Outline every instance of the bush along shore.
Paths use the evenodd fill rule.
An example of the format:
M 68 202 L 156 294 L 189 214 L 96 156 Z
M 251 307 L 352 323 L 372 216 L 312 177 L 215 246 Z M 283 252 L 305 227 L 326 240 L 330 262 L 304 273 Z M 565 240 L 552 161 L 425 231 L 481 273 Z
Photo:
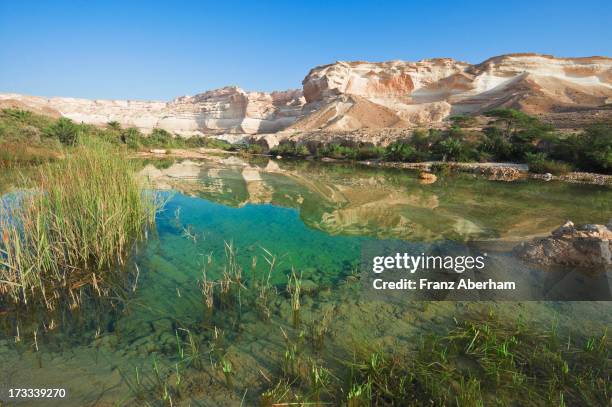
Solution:
M 78 307 L 80 287 L 91 287 L 100 294 L 108 273 L 120 269 L 131 250 L 134 242 L 145 238 L 148 230 L 154 223 L 159 203 L 152 192 L 147 192 L 146 187 L 135 175 L 135 167 L 125 155 L 103 141 L 88 138 L 80 141 L 80 145 L 64 149 L 63 159 L 41 165 L 23 181 L 17 192 L 3 196 L 0 201 L 0 305 L 26 305 L 31 303 L 42 304 L 49 309 L 54 309 L 59 301 L 70 297 L 71 308 Z M 63 144 L 76 144 L 77 140 L 62 139 Z M 55 125 L 63 126 L 61 119 Z
M 579 132 L 569 134 L 559 132 L 535 118 L 513 109 L 499 109 L 487 112 L 488 124 L 476 128 L 478 121 L 473 117 L 455 116 L 450 119 L 452 125 L 447 129 L 414 130 L 409 135 L 395 138 L 392 142 L 384 146 L 355 140 L 349 135 L 326 135 L 327 141 L 320 141 L 317 136 L 295 134 L 289 135 L 271 148 L 265 138 L 251 137 L 249 141 L 228 147 L 218 140 L 213 142 L 225 149 L 245 155 L 267 155 L 285 158 L 306 159 L 320 159 L 326 161 L 353 161 L 361 164 L 413 169 L 435 172 L 461 171 L 481 174 L 495 179 L 512 180 L 526 176 L 537 179 L 598 184 L 612 184 L 612 123 L 597 123 Z M 176 155 L 185 158 L 202 156 L 184 151 L 149 150 L 149 153 Z M 172 142 L 159 142 L 158 147 L 172 146 Z M 158 139 L 162 133 L 158 131 L 152 134 Z
M 105 142 L 119 150 L 128 152 L 154 148 L 212 148 L 226 150 L 237 150 L 234 146 L 226 142 L 212 138 L 204 137 L 197 137 L 185 138 L 175 136 L 162 129 L 154 129 L 151 134 L 145 135 L 135 128 L 123 128 L 116 122 L 110 122 L 104 127 L 76 123 L 67 118 L 55 119 L 28 111 L 13 109 L 1 109 L 0 114 L 0 167 L 10 167 L 40 164 L 61 159 L 66 148 L 78 146 L 85 139 L 94 139 Z
M 324 144 L 313 141 L 302 142 L 290 140 L 283 140 L 269 152 L 274 155 L 298 157 L 310 156 L 346 160 L 414 163 L 431 162 L 470 163 L 483 163 L 488 162 L 526 164 L 532 173 L 562 175 L 573 171 L 592 172 L 602 174 L 612 174 L 612 123 L 597 123 L 578 133 L 563 134 L 534 117 L 513 109 L 498 109 L 485 113 L 489 120 L 485 127 L 476 127 L 476 121 L 473 117 L 459 116 L 451 117 L 451 127 L 445 130 L 434 129 L 424 130 L 416 130 L 409 136 L 404 139 L 399 139 L 383 147 L 365 143 L 358 143 L 347 140 Z
M 286 157 L 401 163 L 424 163 L 431 162 L 452 163 L 501 163 L 526 164 L 531 173 L 562 176 L 571 172 L 612 175 L 612 122 L 595 123 L 580 132 L 562 133 L 534 117 L 513 109 L 496 109 L 485 113 L 486 124 L 471 116 L 452 116 L 449 129 L 419 129 L 384 146 L 352 140 L 348 137 L 338 137 L 337 141 L 325 142 L 300 138 L 299 134 L 290 135 L 278 144 L 270 148 L 266 142 L 253 139 L 252 143 L 233 144 L 211 137 L 196 137 L 184 138 L 161 129 L 154 129 L 151 134 L 145 135 L 135 128 L 122 128 L 118 122 L 110 122 L 104 127 L 75 123 L 66 118 L 54 119 L 17 109 L 5 109 L 0 112 L 0 165 L 30 163 L 35 164 L 54 159 L 61 155 L 61 145 L 73 145 L 84 135 L 100 139 L 129 151 L 157 149 L 169 154 L 171 149 L 211 148 L 254 155 L 263 154 Z

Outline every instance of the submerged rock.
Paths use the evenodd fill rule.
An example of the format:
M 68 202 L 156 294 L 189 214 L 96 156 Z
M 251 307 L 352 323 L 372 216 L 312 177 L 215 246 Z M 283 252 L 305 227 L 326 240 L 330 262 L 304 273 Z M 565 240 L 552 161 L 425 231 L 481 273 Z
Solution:
M 419 174 L 420 183 L 423 184 L 430 184 L 436 182 L 437 178 L 438 177 L 434 174 L 429 172 L 421 171 Z
M 608 267 L 612 265 L 612 220 L 606 225 L 593 224 L 575 225 L 570 221 L 568 221 L 556 229 L 548 237 L 535 239 L 529 242 L 524 242 L 514 248 L 515 254 L 528 261 L 549 266 L 557 265 L 576 266 L 586 268 Z

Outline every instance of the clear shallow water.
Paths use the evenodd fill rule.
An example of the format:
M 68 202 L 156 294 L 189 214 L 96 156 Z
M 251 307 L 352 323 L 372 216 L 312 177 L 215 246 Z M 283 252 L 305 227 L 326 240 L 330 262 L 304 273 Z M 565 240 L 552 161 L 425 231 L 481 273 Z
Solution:
M 71 405 L 81 405 L 86 402 L 129 400 L 133 392 L 128 385 L 136 369 L 150 373 L 152 357 L 171 368 L 177 360 L 177 336 L 189 330 L 205 348 L 214 339 L 214 326 L 224 331 L 223 352 L 234 364 L 243 387 L 229 391 L 223 385 L 223 375 L 213 366 L 198 371 L 186 366 L 184 374 L 200 382 L 185 399 L 238 406 L 244 389 L 251 389 L 252 397 L 263 384 L 260 369 L 272 376 L 278 368 L 278 358 L 285 348 L 279 326 L 291 333 L 291 310 L 283 287 L 292 268 L 304 275 L 306 293 L 303 298 L 303 320 L 320 320 L 322 313 L 334 311 L 333 343 L 329 345 L 329 356 L 345 352 L 350 342 L 357 339 L 385 344 L 395 341 L 413 342 L 412 337 L 452 322 L 453 316 L 467 305 L 461 303 L 443 302 L 425 306 L 421 303 L 390 304 L 361 299 L 359 283 L 350 283 L 359 261 L 361 243 L 379 239 L 399 239 L 418 245 L 481 245 L 507 259 L 509 250 L 519 241 L 547 233 L 569 218 L 577 223 L 606 223 L 612 215 L 612 191 L 607 187 L 526 181 L 509 183 L 496 182 L 464 175 L 443 177 L 431 185 L 421 185 L 414 172 L 301 162 L 245 162 L 232 157 L 200 162 L 185 161 L 156 168 L 150 164 L 142 170 L 169 199 L 152 236 L 133 258 L 140 276 L 126 285 L 127 300 L 113 309 L 97 301 L 90 309 L 55 320 L 59 326 L 47 333 L 39 327 L 39 352 L 34 351 L 31 333 L 15 345 L 15 318 L 4 315 L 0 353 L 7 363 L 1 370 L 10 383 L 47 385 L 51 382 L 69 387 Z M 264 323 L 246 299 L 238 312 L 217 313 L 212 321 L 206 315 L 198 282 L 206 265 L 209 278 L 220 278 L 224 269 L 224 242 L 232 243 L 246 280 L 264 275 L 266 250 L 276 255 L 279 262 L 271 278 L 280 293 L 274 303 L 272 320 Z M 532 320 L 547 323 L 556 318 L 561 326 L 589 336 L 612 322 L 609 303 L 500 303 L 481 305 L 512 316 L 521 314 Z M 524 267 L 516 259 L 510 258 L 502 267 Z M 39 323 L 49 326 L 49 318 L 39 317 Z

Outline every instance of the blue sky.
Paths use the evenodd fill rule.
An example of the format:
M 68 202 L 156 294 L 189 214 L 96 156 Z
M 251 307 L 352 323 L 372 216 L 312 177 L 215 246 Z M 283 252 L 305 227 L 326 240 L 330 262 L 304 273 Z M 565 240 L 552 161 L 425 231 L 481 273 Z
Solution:
M 340 60 L 416 60 L 433 57 L 450 57 L 474 63 L 495 55 L 513 52 L 537 52 L 563 56 L 612 55 L 612 1 L 606 1 L 431 1 L 378 2 L 374 1 L 251 1 L 165 1 L 18 1 L 0 0 L 0 92 L 13 92 L 37 95 L 100 98 L 167 100 L 179 95 L 192 94 L 227 85 L 237 85 L 249 90 L 271 90 L 301 87 L 301 81 L 311 67 Z

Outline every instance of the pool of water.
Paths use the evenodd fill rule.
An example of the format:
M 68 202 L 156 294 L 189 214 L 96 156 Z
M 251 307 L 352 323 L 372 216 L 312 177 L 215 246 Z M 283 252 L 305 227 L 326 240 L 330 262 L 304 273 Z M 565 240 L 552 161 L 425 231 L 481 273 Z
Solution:
M 612 316 L 609 302 L 503 302 L 471 303 L 443 301 L 434 303 L 373 301 L 364 297 L 358 279 L 361 245 L 384 240 L 401 241 L 421 247 L 480 247 L 504 259 L 500 267 L 507 272 L 526 269 L 533 273 L 551 272 L 524 264 L 510 254 L 517 243 L 546 234 L 570 218 L 574 223 L 606 223 L 612 216 L 612 191 L 609 187 L 537 181 L 501 182 L 468 175 L 441 176 L 434 184 L 422 184 L 415 172 L 362 167 L 349 164 L 261 160 L 254 162 L 230 156 L 201 161 L 143 163 L 142 173 L 167 201 L 147 242 L 137 248 L 128 266 L 131 277 L 111 307 L 98 298 L 79 311 L 31 318 L 27 329 L 16 315 L 2 315 L 0 384 L 15 386 L 66 386 L 69 397 L 56 405 L 138 405 L 135 396 L 157 369 L 168 369 L 167 377 L 181 376 L 187 385 L 177 404 L 208 405 L 253 405 L 268 376 L 274 376 L 285 348 L 284 335 L 300 335 L 292 323 L 290 298 L 285 288 L 292 271 L 302 276 L 302 320 L 315 325 L 331 315 L 330 342 L 321 358 L 344 354 L 355 341 L 380 344 L 411 343 L 416 336 L 452 323 L 454 316 L 466 308 L 479 307 L 510 316 L 521 315 L 534 322 L 552 324 L 587 336 L 611 325 Z M 216 280 L 240 268 L 245 288 L 235 305 L 209 316 L 201 290 L 203 279 Z M 275 293 L 268 306 L 271 315 L 263 318 L 251 299 L 253 282 L 265 280 L 273 258 L 275 266 L 269 277 Z M 232 361 L 238 386 L 228 390 L 218 365 L 221 357 Z M 192 341 L 197 343 L 205 366 L 197 367 L 181 359 Z

